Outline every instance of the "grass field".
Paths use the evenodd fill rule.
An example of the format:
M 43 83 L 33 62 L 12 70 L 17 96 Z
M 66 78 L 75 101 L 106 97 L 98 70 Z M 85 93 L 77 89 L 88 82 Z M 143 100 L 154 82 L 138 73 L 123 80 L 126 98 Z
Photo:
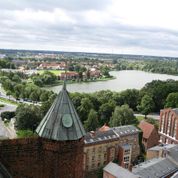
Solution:
M 38 70 L 38 73 L 41 74 L 42 74 L 46 71 L 48 71 L 56 75 L 57 76 L 66 71 L 58 70 Z

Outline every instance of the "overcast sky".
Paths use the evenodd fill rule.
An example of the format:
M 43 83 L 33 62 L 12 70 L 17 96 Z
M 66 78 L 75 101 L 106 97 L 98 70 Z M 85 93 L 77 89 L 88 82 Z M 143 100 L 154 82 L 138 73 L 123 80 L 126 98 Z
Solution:
M 0 48 L 53 50 L 62 51 L 103 52 L 107 53 L 130 54 L 160 55 L 163 56 L 174 56 L 178 57 L 178 0 L 0 0 L 0 20 L 1 24 L 0 29 Z

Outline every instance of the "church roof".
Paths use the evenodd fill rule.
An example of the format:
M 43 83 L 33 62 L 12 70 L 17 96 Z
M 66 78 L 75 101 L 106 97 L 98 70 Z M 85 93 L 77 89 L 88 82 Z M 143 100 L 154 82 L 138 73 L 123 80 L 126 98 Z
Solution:
M 46 138 L 59 141 L 73 140 L 77 140 L 81 138 L 86 134 L 82 124 L 77 113 L 71 100 L 66 89 L 65 82 L 63 88 L 57 97 L 49 110 L 37 128 L 36 131 L 40 137 Z

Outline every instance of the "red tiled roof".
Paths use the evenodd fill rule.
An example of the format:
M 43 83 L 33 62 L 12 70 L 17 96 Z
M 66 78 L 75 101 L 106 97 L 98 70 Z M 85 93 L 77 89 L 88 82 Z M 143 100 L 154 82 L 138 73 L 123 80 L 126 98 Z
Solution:
M 110 129 L 110 127 L 105 124 L 99 129 L 99 131 L 104 132 Z
M 145 121 L 141 121 L 139 125 L 137 126 L 142 130 L 143 134 L 143 138 L 149 139 L 147 138 L 149 138 L 151 134 L 154 129 L 154 125 L 151 124 Z

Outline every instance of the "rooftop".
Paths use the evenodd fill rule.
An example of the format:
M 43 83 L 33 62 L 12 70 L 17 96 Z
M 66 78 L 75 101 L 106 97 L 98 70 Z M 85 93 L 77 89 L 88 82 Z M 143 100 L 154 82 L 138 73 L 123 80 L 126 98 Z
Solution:
M 135 175 L 128 171 L 128 170 L 121 167 L 114 163 L 110 162 L 111 163 L 107 164 L 108 165 L 104 167 L 104 171 L 108 172 L 109 173 L 117 178 L 137 178 L 139 177 Z
M 134 126 L 130 125 L 126 125 L 126 126 L 115 127 L 111 128 L 107 128 L 107 129 L 103 131 L 103 129 L 101 132 L 100 128 L 98 131 L 96 131 L 93 133 L 88 132 L 84 138 L 86 140 L 84 140 L 86 144 L 96 143 L 97 142 L 101 142 L 103 141 L 115 139 L 123 136 L 134 134 L 138 133 L 140 131 Z
M 133 173 L 142 177 L 143 178 L 160 178 L 170 174 L 176 172 L 178 169 L 177 165 L 170 161 L 169 159 L 165 158 L 154 158 L 138 165 L 134 168 L 132 170 Z
M 39 125 L 36 130 L 37 134 L 41 137 L 50 139 L 58 141 L 75 140 L 77 140 L 81 138 L 86 134 L 82 124 L 76 111 L 72 102 L 69 97 L 68 93 L 66 89 L 65 82 L 62 90 L 57 97 L 49 110 Z
M 143 138 L 144 138 L 148 139 L 150 136 L 155 127 L 153 127 L 155 126 L 145 121 L 141 121 L 139 125 L 138 126 L 143 132 Z
M 174 144 L 161 144 L 156 146 L 155 146 L 148 149 L 148 151 L 159 151 L 163 149 L 169 149 L 175 146 Z

